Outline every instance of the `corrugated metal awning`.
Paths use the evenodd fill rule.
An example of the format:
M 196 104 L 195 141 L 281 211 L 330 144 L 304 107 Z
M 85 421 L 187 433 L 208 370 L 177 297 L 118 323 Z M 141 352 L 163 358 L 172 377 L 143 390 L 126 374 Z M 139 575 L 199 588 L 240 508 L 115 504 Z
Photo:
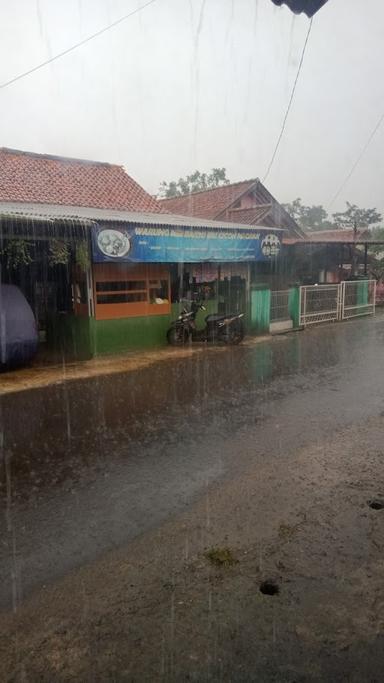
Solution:
M 90 207 L 79 207 L 59 205 L 40 204 L 14 203 L 0 202 L 0 218 L 27 219 L 50 223 L 61 222 L 69 222 L 84 226 L 91 226 L 95 224 L 107 222 L 116 223 L 127 223 L 145 226 L 162 227 L 177 227 L 215 229 L 221 229 L 254 231 L 255 233 L 266 232 L 285 232 L 279 229 L 263 226 L 254 226 L 238 223 L 197 218 L 165 213 L 164 214 L 141 212 L 136 212 L 94 208 Z

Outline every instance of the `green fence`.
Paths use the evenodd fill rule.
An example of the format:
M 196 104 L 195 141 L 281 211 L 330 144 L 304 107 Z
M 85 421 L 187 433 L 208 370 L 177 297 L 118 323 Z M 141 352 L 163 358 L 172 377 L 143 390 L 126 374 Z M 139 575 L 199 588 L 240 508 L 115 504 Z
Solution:
M 270 289 L 255 287 L 251 287 L 250 300 L 251 306 L 250 319 L 250 330 L 257 334 L 269 333 L 270 317 L 271 295 Z

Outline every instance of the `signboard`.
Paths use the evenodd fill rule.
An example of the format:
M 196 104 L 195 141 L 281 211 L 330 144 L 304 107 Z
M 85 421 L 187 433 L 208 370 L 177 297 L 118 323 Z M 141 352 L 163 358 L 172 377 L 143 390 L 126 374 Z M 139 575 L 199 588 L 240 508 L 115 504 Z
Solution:
M 278 256 L 281 246 L 280 239 L 275 232 L 262 232 L 224 229 L 222 230 L 179 228 L 134 227 L 127 229 L 119 227 L 98 227 L 93 230 L 92 241 L 94 262 L 159 262 L 163 263 L 186 262 L 220 262 L 269 261 Z

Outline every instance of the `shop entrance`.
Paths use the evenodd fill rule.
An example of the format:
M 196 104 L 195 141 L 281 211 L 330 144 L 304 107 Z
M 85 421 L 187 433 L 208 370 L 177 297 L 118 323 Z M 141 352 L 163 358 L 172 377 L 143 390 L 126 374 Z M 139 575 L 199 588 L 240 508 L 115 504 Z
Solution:
M 241 276 L 241 274 L 232 274 L 226 269 L 227 273 L 222 280 L 221 276 L 218 282 L 218 296 L 219 300 L 218 307 L 218 312 L 222 314 L 239 313 L 246 311 L 246 278 Z
M 171 291 L 172 303 L 177 303 L 194 299 L 199 299 L 209 305 L 209 310 L 223 314 L 245 312 L 247 299 L 247 263 L 226 263 L 222 264 L 208 263 L 181 263 L 171 265 Z

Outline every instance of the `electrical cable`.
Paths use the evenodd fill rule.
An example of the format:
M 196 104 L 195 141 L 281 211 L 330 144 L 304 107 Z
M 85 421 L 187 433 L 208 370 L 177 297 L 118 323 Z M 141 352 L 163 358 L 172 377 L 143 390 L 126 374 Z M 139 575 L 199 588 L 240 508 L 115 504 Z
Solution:
M 309 24 L 309 25 L 300 60 L 297 72 L 291 93 L 288 105 L 285 114 L 283 122 L 275 147 L 268 167 L 262 181 L 264 183 L 268 176 L 270 172 L 272 167 L 283 136 L 286 124 L 291 107 L 294 97 L 297 84 L 299 78 L 303 63 L 304 57 L 310 34 L 313 22 L 313 18 L 311 18 Z
M 76 49 L 84 45 L 95 38 L 110 30 L 155 2 L 157 0 L 149 0 L 148 2 L 116 20 L 112 23 L 68 48 L 58 53 L 47 60 L 1 84 L 0 85 L 0 89 L 2 89 L 37 71 L 71 52 Z
M 369 146 L 372 140 L 379 129 L 384 120 L 384 112 L 380 117 L 377 123 L 372 131 L 369 136 L 362 150 L 355 161 L 350 170 L 339 187 L 337 191 L 329 203 L 329 207 L 331 207 L 338 197 L 348 182 L 365 153 Z

